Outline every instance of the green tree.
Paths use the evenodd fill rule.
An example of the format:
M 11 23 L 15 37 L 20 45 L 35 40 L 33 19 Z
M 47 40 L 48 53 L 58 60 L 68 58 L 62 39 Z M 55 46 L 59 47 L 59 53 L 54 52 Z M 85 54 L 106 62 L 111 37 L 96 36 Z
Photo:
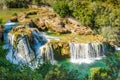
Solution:
M 62 17 L 64 17 L 70 14 L 68 13 L 70 12 L 69 7 L 65 0 L 61 0 L 63 1 L 56 1 L 55 4 L 54 2 L 52 6 L 55 12 L 56 12 Z

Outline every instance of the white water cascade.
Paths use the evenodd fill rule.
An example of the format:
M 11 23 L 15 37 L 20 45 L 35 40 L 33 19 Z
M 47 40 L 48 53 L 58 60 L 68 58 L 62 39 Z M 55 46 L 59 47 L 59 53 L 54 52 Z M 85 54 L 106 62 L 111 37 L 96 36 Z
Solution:
M 15 64 L 21 64 L 31 66 L 29 67 L 34 68 L 43 63 L 44 61 L 48 60 L 52 63 L 54 63 L 55 60 L 54 59 L 53 50 L 51 45 L 47 45 L 48 41 L 47 43 L 47 38 L 43 36 L 42 31 L 41 33 L 38 29 L 34 28 L 30 28 L 32 34 L 31 35 L 32 41 L 29 40 L 28 37 L 27 38 L 25 34 L 19 34 L 19 35 L 15 41 L 15 34 L 13 33 L 9 33 L 8 31 L 6 38 L 7 36 L 6 40 L 7 38 L 7 42 L 5 43 L 8 45 L 4 47 L 9 49 L 7 56 L 5 57 L 10 61 Z M 43 55 L 45 54 L 45 60 L 43 59 L 44 57 Z M 45 52 L 44 50 L 45 48 Z
M 10 52 L 12 52 L 12 53 L 10 53 L 6 56 L 8 60 L 9 59 L 10 61 L 13 62 L 13 63 L 18 64 L 18 63 L 29 63 L 31 61 L 31 59 L 34 59 L 35 58 L 35 55 L 34 55 L 35 54 L 34 51 L 31 48 L 27 38 L 25 38 L 25 36 L 21 36 L 21 37 L 19 37 L 19 40 L 18 39 L 17 46 L 16 46 L 16 49 L 13 48 L 14 44 L 16 44 L 16 43 L 13 44 L 14 39 L 13 38 L 14 35 L 9 35 L 9 38 L 10 38 L 10 36 L 12 37 L 12 39 L 9 39 L 10 40 L 10 42 L 12 42 L 12 43 L 10 43 L 10 49 L 9 50 L 10 50 Z M 11 50 L 12 50 L 12 51 Z
M 56 61 L 54 58 L 54 53 L 52 45 L 48 44 L 45 45 L 41 47 L 43 48 L 41 48 L 44 56 L 44 61 L 49 61 L 53 64 L 57 62 Z
M 102 58 L 103 57 L 105 57 L 105 52 L 106 54 L 107 49 L 105 44 L 95 43 L 81 43 L 77 44 L 72 42 L 69 44 L 70 48 L 70 58 L 71 56 L 70 61 L 74 63 L 80 63 L 78 64 L 85 63 L 90 63 L 96 61 L 94 60 L 98 60 Z

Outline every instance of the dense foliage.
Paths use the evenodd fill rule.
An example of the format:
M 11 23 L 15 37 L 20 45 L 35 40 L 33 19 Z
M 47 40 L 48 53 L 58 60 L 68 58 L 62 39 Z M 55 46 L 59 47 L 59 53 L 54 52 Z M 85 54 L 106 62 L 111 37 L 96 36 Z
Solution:
M 62 17 L 64 17 L 69 14 L 70 11 L 69 8 L 68 4 L 64 1 L 56 1 L 52 6 L 54 10 L 55 11 Z

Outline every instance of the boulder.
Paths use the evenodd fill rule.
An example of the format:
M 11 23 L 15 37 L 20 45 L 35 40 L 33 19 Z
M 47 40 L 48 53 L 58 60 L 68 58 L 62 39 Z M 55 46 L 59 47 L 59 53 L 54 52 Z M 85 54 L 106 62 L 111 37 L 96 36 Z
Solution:
M 69 30 L 65 28 L 65 22 L 64 24 L 63 20 L 59 19 L 61 20 L 57 19 L 53 24 L 51 27 L 53 31 L 54 31 L 61 34 L 70 33 L 70 31 Z
M 60 26 L 52 26 L 52 30 L 58 33 L 63 34 L 70 33 L 70 31 L 65 28 L 61 28 Z
M 38 18 L 39 19 L 31 20 L 30 24 L 32 25 L 29 25 L 37 28 L 40 30 L 47 30 L 48 29 L 46 25 L 46 23 L 44 19 Z
M 87 27 L 78 27 L 80 28 L 75 28 L 74 32 L 80 35 L 91 35 L 95 33 L 89 28 Z
M 22 13 L 17 16 L 19 17 L 17 17 L 19 22 L 26 20 L 24 19 L 27 18 L 27 14 L 26 13 Z

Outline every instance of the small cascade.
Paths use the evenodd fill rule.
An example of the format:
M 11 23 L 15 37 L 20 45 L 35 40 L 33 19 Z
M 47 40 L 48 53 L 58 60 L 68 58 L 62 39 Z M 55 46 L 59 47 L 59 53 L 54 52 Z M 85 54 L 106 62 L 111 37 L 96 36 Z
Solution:
M 14 35 L 8 34 L 8 38 L 7 41 L 8 39 L 7 43 L 10 43 L 13 47 L 14 43 Z
M 104 57 L 107 50 L 106 45 L 105 44 L 95 43 L 83 43 L 77 44 L 72 42 L 68 45 L 70 46 L 70 51 L 71 55 L 70 53 L 71 58 L 71 62 L 76 63 L 80 63 L 78 64 L 85 63 L 90 63 L 94 61 L 95 60 L 102 59 L 100 58 Z
M 43 49 L 45 51 L 43 51 L 45 55 L 45 60 L 47 60 L 54 64 L 56 61 L 55 62 L 54 55 L 52 45 L 48 45 L 46 44 Z
M 5 29 L 4 36 L 4 40 L 8 40 L 7 37 L 8 39 L 8 34 L 12 28 L 16 26 L 16 23 L 9 21 L 4 25 L 4 31 Z

